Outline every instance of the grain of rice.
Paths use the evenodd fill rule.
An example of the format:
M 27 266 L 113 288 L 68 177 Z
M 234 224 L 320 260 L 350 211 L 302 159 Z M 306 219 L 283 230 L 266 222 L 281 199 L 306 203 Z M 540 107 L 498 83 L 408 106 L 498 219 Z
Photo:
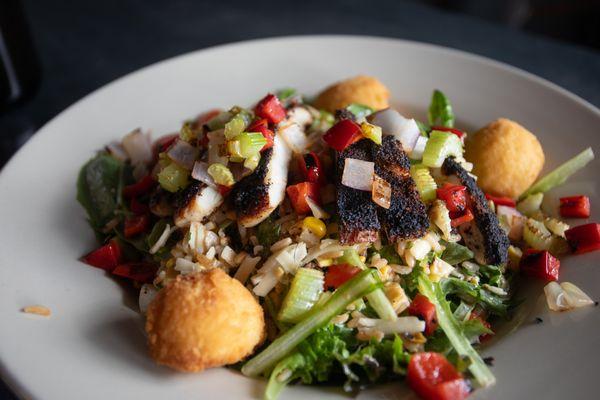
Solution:
M 242 251 L 236 255 L 234 260 L 234 264 L 239 266 L 248 255 L 248 253 L 244 251 Z
M 253 247 L 253 253 L 254 255 L 258 255 L 260 253 L 264 250 L 264 246 L 261 245 L 257 245 Z
M 251 235 L 253 236 L 250 236 L 249 240 L 252 245 L 255 246 L 259 245 L 259 242 L 256 236 L 255 235 Z
M 287 237 L 276 242 L 270 247 L 270 251 L 274 253 L 292 244 L 292 242 L 293 242 L 291 238 Z
M 205 227 L 205 229 L 209 230 L 213 230 L 218 227 L 217 226 L 214 222 L 211 221 L 209 222 L 204 225 Z
M 349 315 L 348 313 L 344 313 L 339 315 L 338 315 L 331 320 L 332 323 L 335 324 L 342 324 L 349 320 Z
M 366 329 L 362 330 L 359 330 L 359 331 L 356 336 L 358 340 L 365 341 L 369 341 L 373 339 L 374 339 L 379 342 L 384 338 L 384 334 L 382 331 L 375 329 Z
M 33 314 L 48 317 L 51 315 L 51 310 L 47 307 L 40 305 L 33 305 L 31 306 L 27 306 L 22 309 L 22 312 L 30 314 Z
M 215 255 L 216 255 L 216 251 L 215 247 L 210 247 L 208 251 L 206 252 L 205 257 L 211 260 L 214 259 Z
M 236 279 L 243 283 L 245 283 L 250 275 L 254 272 L 256 266 L 261 259 L 260 257 L 253 257 L 247 256 L 241 263 L 234 276 L 234 279 Z
M 233 249 L 228 246 L 225 246 L 222 250 L 220 254 L 220 259 L 224 261 L 231 266 L 238 265 L 235 263 L 235 259 L 237 255 Z

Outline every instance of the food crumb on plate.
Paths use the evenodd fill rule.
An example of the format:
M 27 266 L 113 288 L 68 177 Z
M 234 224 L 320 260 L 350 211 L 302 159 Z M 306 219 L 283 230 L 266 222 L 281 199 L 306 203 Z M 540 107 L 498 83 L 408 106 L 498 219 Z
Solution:
M 51 315 L 51 310 L 47 307 L 40 305 L 30 305 L 32 306 L 27 306 L 21 309 L 22 313 L 34 314 L 43 316 L 48 317 Z

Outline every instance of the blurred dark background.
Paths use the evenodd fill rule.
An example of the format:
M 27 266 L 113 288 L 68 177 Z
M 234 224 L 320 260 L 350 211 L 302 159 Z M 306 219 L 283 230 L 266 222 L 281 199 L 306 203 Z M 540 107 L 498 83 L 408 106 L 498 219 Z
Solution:
M 577 94 L 596 106 L 600 106 L 600 0 L 371 0 L 287 1 L 117 0 L 92 1 L 80 0 L 0 0 L 0 136 L 0 167 L 45 123 L 80 98 L 114 79 L 147 65 L 179 54 L 223 43 L 271 36 L 336 33 L 386 36 L 428 42 L 472 52 L 511 64 L 543 77 Z M 13 399 L 9 390 L 0 383 L 0 399 Z M 124 132 L 115 132 L 114 137 L 120 137 Z M 85 136 L 85 126 L 80 133 Z

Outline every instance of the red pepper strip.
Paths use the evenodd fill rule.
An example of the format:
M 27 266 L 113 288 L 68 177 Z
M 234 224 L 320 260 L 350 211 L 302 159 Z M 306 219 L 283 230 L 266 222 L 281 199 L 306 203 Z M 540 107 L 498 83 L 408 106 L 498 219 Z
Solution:
M 267 141 L 267 143 L 261 148 L 261 152 L 273 146 L 274 142 L 274 135 L 273 131 L 268 128 L 268 119 L 262 119 L 255 121 L 248 127 L 247 132 L 260 132 L 264 136 Z
M 426 325 L 425 331 L 425 335 L 428 336 L 432 334 L 436 330 L 438 325 L 436 315 L 435 305 L 429 301 L 427 297 L 421 294 L 417 294 L 412 301 L 408 309 L 409 315 L 415 316 L 425 321 Z
M 469 320 L 473 320 L 476 319 L 480 321 L 484 327 L 485 327 L 490 330 L 492 330 L 491 328 L 491 324 L 485 319 L 485 315 L 478 313 L 474 311 L 469 315 Z M 488 334 L 486 333 L 479 336 L 479 340 L 482 342 L 490 339 L 491 337 L 494 333 Z
M 600 223 L 590 223 L 583 225 L 577 226 L 565 231 L 566 239 L 573 248 L 576 254 L 581 254 L 594 251 L 600 249 Z
M 82 261 L 89 265 L 106 270 L 110 272 L 122 261 L 122 255 L 121 250 L 116 240 L 112 239 L 105 245 L 91 252 L 82 258 Z
M 306 200 L 307 197 L 309 197 L 313 200 L 318 203 L 319 201 L 319 192 L 317 183 L 307 182 L 303 182 L 295 185 L 291 185 L 287 187 L 286 192 L 290 199 L 292 205 L 297 214 L 306 214 L 310 212 L 310 208 Z
M 456 369 L 442 354 L 433 352 L 414 353 L 410 359 L 407 372 L 407 378 L 409 386 L 423 399 L 428 400 L 462 400 L 469 396 L 469 386 L 462 376 Z
M 487 194 L 485 194 L 486 199 L 491 200 L 497 207 L 497 205 L 501 205 L 515 208 L 516 206 L 516 202 L 514 199 L 507 197 L 498 197 Z
M 142 203 L 135 197 L 134 196 L 131 200 L 130 205 L 130 211 L 137 215 L 145 214 L 149 212 L 149 206 L 146 204 Z
M 466 134 L 466 133 L 462 131 L 457 129 L 439 126 L 432 126 L 431 129 L 432 130 L 448 132 L 452 133 L 459 137 L 461 140 Z
M 474 215 L 472 213 L 468 208 L 464 213 L 464 214 L 451 220 L 451 225 L 452 227 L 456 227 L 468 222 L 472 221 L 474 219 Z
M 320 183 L 324 180 L 324 176 L 321 163 L 319 158 L 315 152 L 309 152 L 311 153 L 304 154 L 298 161 L 299 168 L 305 180 L 309 182 L 316 183 Z
M 541 251 L 533 249 L 527 249 L 522 256 L 519 267 L 521 272 L 529 276 L 541 279 L 545 281 L 557 281 L 559 276 L 560 262 L 557 258 L 553 257 L 547 250 Z
M 286 111 L 276 96 L 272 94 L 269 94 L 259 102 L 255 108 L 255 113 L 258 117 L 267 119 L 271 123 L 276 124 L 280 122 L 284 119 L 286 115 Z
M 340 121 L 326 132 L 323 137 L 324 141 L 331 147 L 336 150 L 341 152 L 348 146 L 354 142 L 361 139 L 362 135 L 360 126 L 351 120 L 346 119 Z
M 125 186 L 122 193 L 124 197 L 129 198 L 136 197 L 147 193 L 154 187 L 156 183 L 154 179 L 151 175 L 147 175 L 139 181 L 131 185 Z
M 442 200 L 445 202 L 448 209 L 450 213 L 451 218 L 463 214 L 466 208 L 467 203 L 466 192 L 466 187 L 461 185 L 454 185 L 446 182 L 442 188 L 438 188 L 436 191 L 438 199 Z
M 149 217 L 146 213 L 145 215 L 138 215 L 130 217 L 125 220 L 124 229 L 124 234 L 126 238 L 129 238 L 137 235 L 147 230 L 149 226 Z
M 138 282 L 145 283 L 151 283 L 156 275 L 157 266 L 151 263 L 145 262 L 131 262 L 118 265 L 112 272 L 115 275 L 133 280 Z
M 229 193 L 233 188 L 233 186 L 227 186 L 218 184 L 217 186 L 218 188 L 219 193 L 224 197 L 228 195 Z
M 567 218 L 589 218 L 590 214 L 590 200 L 588 196 L 578 195 L 579 196 L 564 197 L 560 199 L 560 216 Z
M 324 283 L 325 289 L 333 288 L 336 289 L 359 273 L 362 270 L 358 267 L 349 265 L 350 264 L 338 264 L 336 265 L 331 265 L 327 270 L 325 277 Z

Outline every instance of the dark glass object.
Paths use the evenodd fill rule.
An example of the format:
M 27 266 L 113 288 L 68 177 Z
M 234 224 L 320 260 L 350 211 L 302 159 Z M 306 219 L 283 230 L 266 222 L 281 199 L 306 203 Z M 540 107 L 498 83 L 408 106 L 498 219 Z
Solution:
M 24 99 L 35 92 L 39 83 L 40 73 L 39 63 L 37 59 L 20 0 L 0 0 L 0 109 L 11 103 Z

